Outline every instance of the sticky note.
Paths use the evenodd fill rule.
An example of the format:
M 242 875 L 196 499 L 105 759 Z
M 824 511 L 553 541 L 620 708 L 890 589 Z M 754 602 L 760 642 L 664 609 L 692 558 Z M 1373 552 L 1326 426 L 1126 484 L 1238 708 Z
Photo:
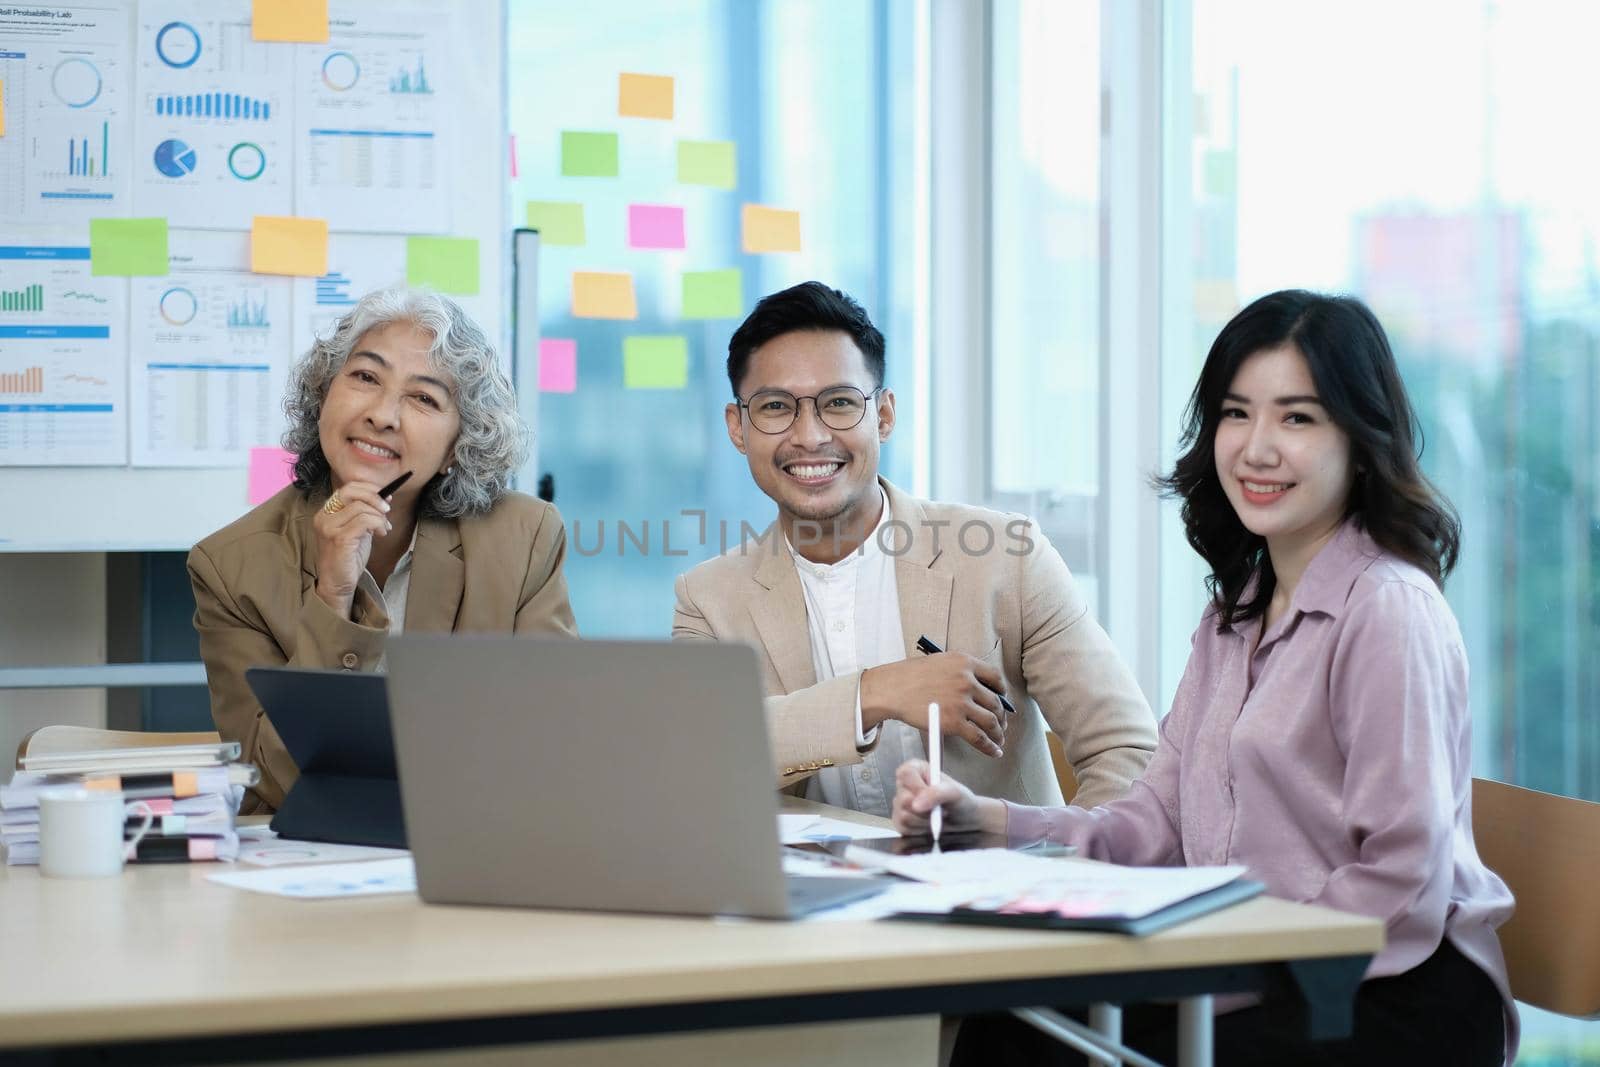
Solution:
M 264 502 L 292 482 L 294 465 L 297 457 L 292 453 L 276 447 L 257 447 L 249 449 L 248 481 L 248 504 L 255 505 Z
M 95 218 L 90 220 L 91 275 L 161 276 L 169 273 L 168 250 L 168 222 L 166 218 Z
M 731 190 L 735 188 L 737 180 L 736 147 L 732 141 L 697 141 L 679 140 L 677 144 L 677 181 L 686 184 L 696 184 Z
M 414 286 L 428 286 L 442 293 L 461 295 L 477 294 L 480 290 L 479 279 L 479 241 L 475 238 L 464 238 L 429 236 L 410 236 L 407 240 L 407 284 Z
M 513 180 L 518 178 L 518 163 L 516 143 L 516 138 L 515 134 L 508 134 L 508 149 L 510 176 Z
M 739 268 L 713 271 L 687 272 L 682 275 L 682 318 L 687 319 L 737 318 L 743 313 L 742 272 Z
M 742 246 L 745 253 L 797 252 L 801 250 L 800 216 L 798 211 L 783 210 L 754 204 L 744 204 L 742 210 Z
M 615 177 L 619 174 L 618 159 L 618 139 L 616 133 L 579 131 L 561 131 L 562 175 L 574 177 Z
M 686 337 L 674 335 L 640 335 L 624 338 L 624 387 L 628 389 L 682 389 L 686 387 L 688 375 L 688 346 Z
M 666 205 L 634 204 L 629 206 L 629 246 L 636 249 L 681 249 L 685 247 L 684 228 L 684 211 L 681 207 Z
M 328 223 L 323 219 L 276 216 L 254 216 L 251 233 L 251 270 L 257 273 L 320 277 L 328 272 Z
M 326 42 L 329 38 L 328 0 L 252 0 L 252 38 L 257 41 L 286 42 Z
M 586 243 L 584 205 L 576 202 L 528 201 L 526 207 L 527 226 L 539 231 L 541 245 L 581 246 Z
M 0 136 L 4 136 L 5 130 L 4 81 L 0 79 Z
M 637 319 L 637 309 L 632 275 L 627 273 L 574 272 L 572 276 L 572 315 L 582 318 L 623 319 Z
M 619 115 L 623 116 L 671 120 L 674 116 L 674 81 L 673 77 L 626 73 L 622 73 L 619 79 Z
M 575 393 L 577 385 L 576 340 L 550 338 L 541 340 L 539 351 L 539 388 L 541 392 L 562 393 Z

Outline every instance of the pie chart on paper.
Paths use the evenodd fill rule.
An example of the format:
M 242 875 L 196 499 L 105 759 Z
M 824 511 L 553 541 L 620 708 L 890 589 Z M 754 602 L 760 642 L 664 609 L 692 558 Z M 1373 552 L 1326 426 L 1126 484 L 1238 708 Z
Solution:
M 193 172 L 197 164 L 196 153 L 185 142 L 175 139 L 167 139 L 157 145 L 154 155 L 154 164 L 160 173 L 171 178 L 181 178 Z

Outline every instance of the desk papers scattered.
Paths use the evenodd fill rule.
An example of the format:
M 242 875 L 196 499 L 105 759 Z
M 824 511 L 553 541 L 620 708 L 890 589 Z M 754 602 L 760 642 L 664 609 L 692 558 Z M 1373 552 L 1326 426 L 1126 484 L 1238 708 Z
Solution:
M 213 874 L 207 880 L 223 885 L 271 895 L 304 899 L 321 899 L 416 892 L 415 868 L 411 859 L 407 857 L 380 861 L 276 868 Z
M 406 850 L 286 839 L 280 838 L 267 826 L 252 826 L 239 828 L 240 848 L 238 861 L 252 866 L 273 867 L 306 864 L 348 863 L 357 861 L 406 858 L 410 855 Z
M 954 913 L 1014 918 L 1018 925 L 1028 925 L 1030 919 L 1086 922 L 1117 930 L 1125 923 L 1146 918 L 1236 882 L 1245 872 L 1245 867 L 1126 867 L 1072 858 L 1040 858 L 1002 849 L 984 849 L 902 856 L 854 847 L 846 849 L 845 858 L 866 868 L 892 873 L 909 880 L 870 899 L 819 914 L 815 921 L 859 921 L 909 914 L 932 918 Z
M 780 813 L 778 817 L 781 844 L 794 844 L 817 843 L 833 840 L 861 840 L 899 837 L 899 833 L 891 828 L 870 826 L 829 817 L 802 813 Z

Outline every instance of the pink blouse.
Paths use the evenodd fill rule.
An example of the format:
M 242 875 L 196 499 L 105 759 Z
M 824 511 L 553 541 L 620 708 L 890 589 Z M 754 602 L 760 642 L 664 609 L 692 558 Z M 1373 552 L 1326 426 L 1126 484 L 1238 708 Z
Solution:
M 1471 818 L 1471 734 L 1466 653 L 1454 616 L 1436 586 L 1420 569 L 1382 550 L 1355 521 L 1348 521 L 1308 565 L 1286 612 L 1264 636 L 1260 618 L 1218 630 L 1215 609 L 1207 609 L 1193 638 L 1191 655 L 1151 763 L 1123 798 L 1093 809 L 1008 806 L 1008 834 L 1015 840 L 1047 839 L 1077 845 L 1090 857 L 1131 865 L 1243 865 L 1276 896 L 1383 919 L 1387 943 L 1369 965 L 1368 978 L 1404 973 L 1430 957 L 1445 936 L 1496 983 L 1505 1001 L 1507 1063 L 1514 1061 L 1519 1023 L 1495 929 L 1513 913 L 1513 895 L 1476 855 Z

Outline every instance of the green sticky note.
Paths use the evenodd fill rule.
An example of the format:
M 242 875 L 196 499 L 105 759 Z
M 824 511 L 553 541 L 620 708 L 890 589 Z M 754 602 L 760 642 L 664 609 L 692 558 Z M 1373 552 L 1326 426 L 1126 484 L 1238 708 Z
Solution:
M 686 387 L 688 376 L 688 346 L 686 337 L 673 335 L 642 336 L 628 336 L 624 341 L 624 387 L 628 389 L 682 389 Z
M 682 277 L 682 318 L 689 319 L 738 318 L 743 312 L 742 271 L 738 269 L 721 270 L 684 273 Z
M 678 167 L 677 179 L 680 183 L 706 185 L 730 190 L 735 188 L 737 179 L 736 148 L 733 142 L 721 141 L 694 141 L 680 140 L 677 145 Z
M 581 246 L 586 244 L 584 204 L 572 202 L 529 201 L 526 206 L 527 226 L 539 231 L 542 245 Z
M 575 131 L 561 131 L 562 160 L 562 175 L 578 177 L 615 177 L 619 174 L 618 157 L 618 138 L 615 133 Z
M 91 273 L 97 276 L 163 276 L 169 273 L 168 244 L 168 222 L 166 218 L 96 218 L 90 220 Z
M 407 240 L 407 281 L 409 285 L 430 287 L 442 293 L 461 295 L 477 294 L 480 290 L 479 273 L 479 241 L 473 238 L 410 236 Z

